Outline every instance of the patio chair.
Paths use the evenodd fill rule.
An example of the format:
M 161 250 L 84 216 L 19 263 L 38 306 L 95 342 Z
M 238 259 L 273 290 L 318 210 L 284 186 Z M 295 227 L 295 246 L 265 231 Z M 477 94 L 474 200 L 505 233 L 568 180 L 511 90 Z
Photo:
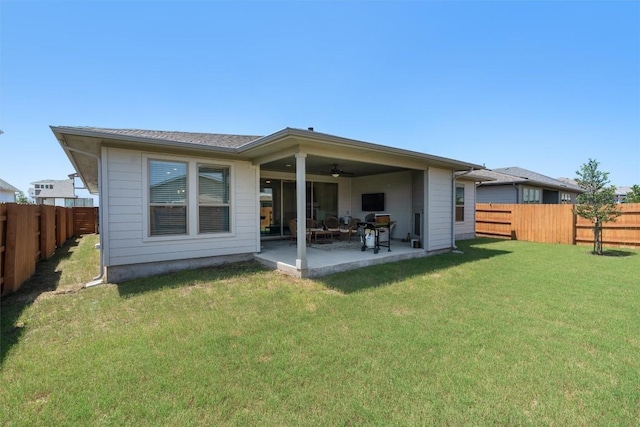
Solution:
M 291 245 L 295 239 L 296 241 L 297 239 L 297 220 L 293 219 L 289 221 L 290 239 L 289 245 Z M 306 239 L 309 244 L 311 240 L 311 230 L 310 232 L 308 228 L 305 233 L 306 235 Z
M 358 218 L 352 218 L 349 223 L 350 224 L 341 224 L 340 229 L 340 240 L 342 240 L 342 236 L 347 236 L 349 241 L 351 241 L 351 236 L 355 234 L 357 234 L 358 224 L 358 223 L 362 221 Z
M 332 237 L 335 236 L 341 237 L 340 225 L 340 222 L 338 218 L 334 216 L 329 216 L 331 217 L 326 217 L 323 222 L 326 231 L 330 232 Z

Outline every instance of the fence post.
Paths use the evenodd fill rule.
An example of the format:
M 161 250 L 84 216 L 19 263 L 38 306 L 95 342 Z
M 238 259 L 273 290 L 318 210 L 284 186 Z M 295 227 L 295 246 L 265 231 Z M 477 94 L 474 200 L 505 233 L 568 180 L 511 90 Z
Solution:
M 66 236 L 67 232 L 66 227 L 67 222 L 66 218 L 66 214 L 63 207 L 56 207 L 56 243 L 57 247 L 62 247 L 62 246 L 66 240 Z
M 5 260 L 7 252 L 6 247 L 6 239 L 7 209 L 7 205 L 3 203 L 4 204 L 0 204 L 0 295 L 3 295 L 5 292 L 5 271 L 6 273 L 5 264 Z
M 36 219 L 38 207 L 34 205 L 20 205 L 13 203 L 7 204 L 7 227 L 5 253 L 5 272 L 3 291 L 5 293 L 16 291 L 26 279 L 28 279 L 35 272 L 37 260 L 39 256 L 39 239 Z
M 5 272 L 3 292 L 7 293 L 15 291 L 17 288 L 16 283 L 17 257 L 18 228 L 19 224 L 18 219 L 18 210 L 16 204 L 11 203 L 6 205 L 7 207 L 6 251 L 5 260 Z
M 48 205 L 41 205 L 41 259 L 47 259 L 55 253 L 56 243 L 56 214 L 55 216 L 56 207 Z
M 69 239 L 74 236 L 73 211 L 74 208 L 65 208 L 66 220 L 67 223 L 66 228 L 67 228 L 66 239 L 65 241 Z
M 571 210 L 572 214 L 571 240 L 571 244 L 573 245 L 577 245 L 577 215 L 575 211 L 572 206 Z

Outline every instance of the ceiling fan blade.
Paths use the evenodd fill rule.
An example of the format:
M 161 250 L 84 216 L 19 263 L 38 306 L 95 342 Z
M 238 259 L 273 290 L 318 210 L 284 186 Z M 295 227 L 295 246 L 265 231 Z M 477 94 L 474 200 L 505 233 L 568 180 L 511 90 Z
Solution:
M 338 166 L 339 165 L 334 163 L 330 173 L 333 175 L 354 175 L 352 174 L 354 173 L 345 171 L 338 167 Z

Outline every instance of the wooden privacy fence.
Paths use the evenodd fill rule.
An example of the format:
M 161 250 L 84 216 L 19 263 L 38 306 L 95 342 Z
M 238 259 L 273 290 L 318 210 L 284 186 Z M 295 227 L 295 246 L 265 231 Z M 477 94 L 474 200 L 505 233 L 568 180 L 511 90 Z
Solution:
M 97 214 L 97 208 L 68 208 L 44 205 L 32 205 L 9 203 L 0 205 L 0 296 L 15 291 L 35 272 L 37 262 L 51 257 L 57 248 L 74 235 L 97 233 L 98 229 Z
M 476 204 L 476 235 L 547 243 L 578 244 L 593 244 L 593 224 L 589 221 L 574 214 L 572 205 L 486 204 Z M 603 223 L 603 245 L 614 246 L 640 247 L 640 204 L 622 204 L 617 206 L 622 213 L 614 222 Z
M 618 205 L 621 215 L 617 218 L 615 222 L 602 223 L 603 245 L 607 246 L 631 247 L 640 248 L 640 204 L 624 204 Z M 593 244 L 593 224 L 583 218 L 577 217 L 575 237 L 577 244 Z

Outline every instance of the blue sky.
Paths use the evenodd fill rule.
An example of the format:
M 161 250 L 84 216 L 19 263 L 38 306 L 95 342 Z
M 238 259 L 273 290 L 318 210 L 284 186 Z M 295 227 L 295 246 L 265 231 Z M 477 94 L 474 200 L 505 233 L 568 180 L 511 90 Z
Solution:
M 0 130 L 0 177 L 26 193 L 32 181 L 64 178 L 74 170 L 50 130 L 49 125 L 86 126 L 266 135 L 287 127 L 314 127 L 317 131 L 486 165 L 490 168 L 518 166 L 553 177 L 573 177 L 582 164 L 594 157 L 616 186 L 640 184 L 640 2 L 624 1 L 463 1 L 383 2 L 265 1 L 217 2 L 125 1 L 45 2 L 0 0 Z

